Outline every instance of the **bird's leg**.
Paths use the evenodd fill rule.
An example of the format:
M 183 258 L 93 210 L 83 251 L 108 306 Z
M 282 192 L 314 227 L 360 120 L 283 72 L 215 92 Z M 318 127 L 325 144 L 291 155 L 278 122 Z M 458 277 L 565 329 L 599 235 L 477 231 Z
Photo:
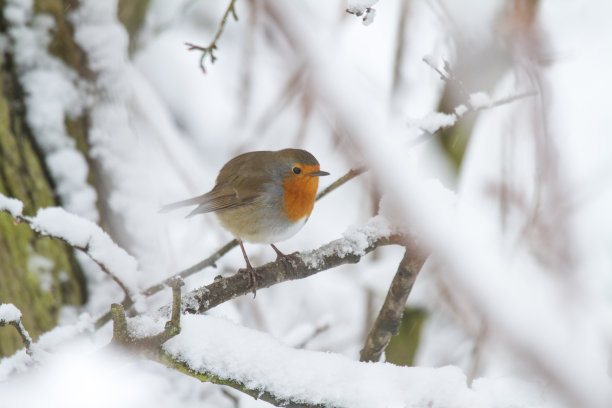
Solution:
M 281 252 L 275 245 L 271 244 L 269 245 L 273 248 L 277 255 L 276 261 L 283 260 L 287 262 L 291 261 L 290 260 L 290 256 L 292 255 L 287 255 Z
M 256 272 L 250 263 L 243 245 L 242 240 L 238 239 L 238 242 L 242 251 L 244 258 L 246 262 L 246 271 L 248 275 L 249 285 L 252 286 L 252 291 L 255 298 L 258 285 L 257 282 L 257 277 L 262 277 L 262 275 Z

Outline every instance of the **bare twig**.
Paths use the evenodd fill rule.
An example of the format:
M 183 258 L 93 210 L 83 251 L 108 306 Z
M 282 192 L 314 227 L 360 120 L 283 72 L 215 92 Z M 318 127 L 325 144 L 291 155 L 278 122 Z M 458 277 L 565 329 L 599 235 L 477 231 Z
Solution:
M 215 63 L 216 57 L 213 51 L 217 49 L 217 43 L 222 33 L 227 21 L 228 17 L 231 13 L 235 21 L 238 21 L 238 17 L 235 10 L 235 0 L 231 0 L 223 16 L 216 33 L 213 39 L 209 45 L 205 47 L 197 45 L 190 43 L 185 43 L 188 47 L 188 51 L 197 50 L 202 52 L 200 60 L 200 67 L 204 74 L 206 71 L 204 64 L 204 61 L 207 55 L 209 56 L 211 63 Z
M 317 201 L 347 182 L 356 177 L 362 174 L 368 170 L 368 168 L 364 166 L 359 167 L 354 169 L 349 170 L 346 174 L 338 179 L 323 190 L 317 195 L 316 199 Z
M 369 333 L 364 346 L 360 354 L 360 361 L 379 361 L 392 336 L 396 334 L 400 325 L 402 316 L 408 296 L 412 288 L 417 276 L 425 261 L 426 257 L 422 249 L 415 240 L 413 240 L 406 248 L 404 256 L 389 289 L 384 303 L 374 324 Z

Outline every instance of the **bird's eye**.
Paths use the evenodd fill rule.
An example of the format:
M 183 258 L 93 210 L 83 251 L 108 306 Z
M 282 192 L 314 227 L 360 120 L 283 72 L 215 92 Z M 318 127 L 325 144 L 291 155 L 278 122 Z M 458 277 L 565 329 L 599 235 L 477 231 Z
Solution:
M 301 168 L 297 167 L 294 167 L 292 170 L 295 175 L 296 173 L 296 175 L 301 173 L 302 169 L 301 171 Z

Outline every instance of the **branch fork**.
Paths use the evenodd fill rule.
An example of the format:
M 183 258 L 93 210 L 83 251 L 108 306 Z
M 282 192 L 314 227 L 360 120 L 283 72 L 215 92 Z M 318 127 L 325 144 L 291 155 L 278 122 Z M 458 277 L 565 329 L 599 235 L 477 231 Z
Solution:
M 181 287 L 185 285 L 183 281 L 179 276 L 171 281 L 169 285 L 172 289 L 172 302 L 171 317 L 166 323 L 163 331 L 155 335 L 147 337 L 137 337 L 132 334 L 128 326 L 125 310 L 122 304 L 117 303 L 111 304 L 111 317 L 113 321 L 113 336 L 111 344 L 115 344 L 128 349 L 134 349 L 140 352 L 155 352 L 159 351 L 163 343 L 180 333 L 181 295 Z

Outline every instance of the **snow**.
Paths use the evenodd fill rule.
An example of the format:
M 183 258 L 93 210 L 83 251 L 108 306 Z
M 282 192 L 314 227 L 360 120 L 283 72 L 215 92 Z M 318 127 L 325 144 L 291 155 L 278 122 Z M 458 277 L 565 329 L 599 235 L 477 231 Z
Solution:
M 408 122 L 409 126 L 421 129 L 427 132 L 432 134 L 445 127 L 451 126 L 455 124 L 457 120 L 457 114 L 452 113 L 448 114 L 440 112 L 432 112 L 420 119 L 412 120 Z
M 370 9 L 366 11 L 366 13 L 363 19 L 363 25 L 367 26 L 372 24 L 376 15 L 376 10 L 372 8 L 370 8 Z
M 343 238 L 333 241 L 315 250 L 309 251 L 303 251 L 299 255 L 303 262 L 311 268 L 315 269 L 319 267 L 322 258 L 334 255 L 344 258 L 348 255 L 357 255 L 362 256 L 366 254 L 365 250 L 374 242 L 382 238 L 388 237 L 394 232 L 394 228 L 384 216 L 380 215 L 370 219 L 366 225 L 360 228 L 351 227 L 343 234 Z
M 366 12 L 366 8 L 370 8 L 378 2 L 378 0 L 347 0 L 347 10 L 359 16 Z
M 57 237 L 65 241 L 71 246 L 82 249 L 94 260 L 102 264 L 126 286 L 132 296 L 137 296 L 139 291 L 138 280 L 139 273 L 138 262 L 122 248 L 112 241 L 109 235 L 93 222 L 70 213 L 59 207 L 40 208 L 35 216 L 29 218 L 32 228 L 42 234 Z
M 477 92 L 469 95 L 468 101 L 470 105 L 473 109 L 483 109 L 491 106 L 492 102 L 488 94 L 484 92 Z
M 27 124 L 34 136 L 38 145 L 44 151 L 48 169 L 57 187 L 56 191 L 65 207 L 70 211 L 94 221 L 99 217 L 95 206 L 97 195 L 94 189 L 87 183 L 88 166 L 81 152 L 76 148 L 74 140 L 67 134 L 66 119 L 80 115 L 84 104 L 80 94 L 77 74 L 56 57 L 49 54 L 46 50 L 51 39 L 50 32 L 54 27 L 54 21 L 50 15 L 38 15 L 34 17 L 32 11 L 33 1 L 9 0 L 2 12 L 9 23 L 8 35 L 13 43 L 12 49 L 16 66 L 21 73 L 19 79 L 25 93 Z
M 203 316 L 184 316 L 182 320 L 182 332 L 164 345 L 164 350 L 178 360 L 186 362 L 194 370 L 236 380 L 251 388 L 269 392 L 279 399 L 290 399 L 311 403 L 342 407 L 407 406 L 456 407 L 489 407 L 492 402 L 486 395 L 497 381 L 481 382 L 477 393 L 466 385 L 465 375 L 455 367 L 429 368 L 401 367 L 385 363 L 360 363 L 336 354 L 294 349 L 281 343 L 267 334 L 247 329 L 221 319 Z M 511 407 L 513 403 L 496 400 L 495 407 Z M 533 401 L 522 399 L 522 407 L 537 406 Z
M 12 323 L 16 323 L 20 322 L 22 316 L 21 312 L 17 307 L 12 304 L 8 304 L 2 303 L 4 304 L 0 304 L 0 322 L 5 324 Z
M 380 306 L 401 256 L 402 247 L 383 247 L 359 262 L 259 291 L 256 299 L 242 296 L 209 311 L 210 316 L 183 316 L 183 332 L 167 344 L 168 350 L 200 369 L 241 380 L 282 397 L 294 396 L 346 406 L 610 407 L 609 349 L 612 336 L 611 220 L 612 192 L 610 141 L 605 133 L 611 77 L 592 74 L 593 67 L 611 67 L 612 55 L 602 40 L 611 36 L 609 2 L 596 1 L 588 7 L 568 0 L 540 2 L 536 18 L 547 66 L 525 60 L 525 55 L 505 55 L 512 63 L 490 88 L 478 87 L 449 114 L 435 112 L 445 82 L 422 59 L 437 67 L 440 55 L 454 69 L 469 50 L 512 42 L 499 36 L 507 7 L 504 1 L 412 2 L 399 31 L 402 2 L 348 1 L 364 24 L 378 19 L 366 29 L 335 2 L 268 2 L 264 9 L 237 2 L 238 23 L 230 19 L 218 44 L 217 61 L 201 74 L 197 53 L 186 51 L 183 42 L 206 43 L 214 34 L 227 3 L 152 0 L 134 55 L 128 54 L 128 37 L 117 17 L 116 1 L 83 1 L 66 12 L 95 78 L 85 80 L 47 51 L 54 18 L 32 13 L 33 0 L 9 0 L 3 10 L 7 28 L 0 47 L 12 51 L 26 97 L 27 125 L 44 154 L 63 209 L 49 208 L 28 219 L 40 230 L 87 247 L 136 292 L 208 256 L 231 238 L 209 215 L 184 220 L 181 215 L 158 216 L 159 205 L 208 191 L 221 165 L 239 152 L 297 145 L 314 153 L 324 169 L 338 176 L 366 162 L 371 170 L 320 201 L 301 232 L 281 245 L 286 254 L 298 249 L 309 266 L 317 267 L 320 256 L 362 254 L 373 240 L 399 232 L 413 233 L 432 252 L 409 297 L 409 304 L 427 311 L 414 368 L 356 362 L 372 313 Z M 3 404 L 33 406 L 157 406 L 269 407 L 232 389 L 233 402 L 218 386 L 201 383 L 164 367 L 107 353 L 111 325 L 94 331 L 91 316 L 79 323 L 82 310 L 96 317 L 121 295 L 96 265 L 85 268 L 89 296 L 87 305 L 62 311 L 61 326 L 40 337 L 30 357 L 22 350 L 0 361 L 0 392 Z M 430 136 L 415 146 L 411 139 L 452 125 L 470 110 L 487 108 L 473 115 L 476 122 L 459 175 Z M 240 250 L 233 250 L 217 262 L 217 267 L 186 279 L 185 292 L 211 282 L 216 275 L 227 276 L 244 264 Z M 66 133 L 65 121 L 76 118 L 86 109 L 89 114 L 91 157 L 85 160 Z M 159 333 L 165 323 L 156 316 L 141 315 L 128 321 L 136 335 Z M 491 104 L 522 89 L 531 89 L 536 78 L 541 94 L 500 107 Z M 94 159 L 104 195 L 99 198 L 87 184 L 88 160 Z M 247 246 L 252 263 L 262 264 L 274 258 L 268 246 Z M 0 209 L 22 218 L 22 202 L 0 195 Z M 169 303 L 169 289 L 147 300 L 149 311 Z M 105 232 L 85 219 L 97 221 L 96 199 L 105 210 Z M 48 262 L 33 255 L 29 269 L 44 270 Z M 474 76 L 486 76 L 493 61 L 485 60 Z M 400 59 L 395 46 L 404 44 Z
M 14 218 L 22 216 L 23 207 L 23 203 L 19 200 L 14 198 L 7 197 L 0 192 L 0 210 L 8 211 Z

